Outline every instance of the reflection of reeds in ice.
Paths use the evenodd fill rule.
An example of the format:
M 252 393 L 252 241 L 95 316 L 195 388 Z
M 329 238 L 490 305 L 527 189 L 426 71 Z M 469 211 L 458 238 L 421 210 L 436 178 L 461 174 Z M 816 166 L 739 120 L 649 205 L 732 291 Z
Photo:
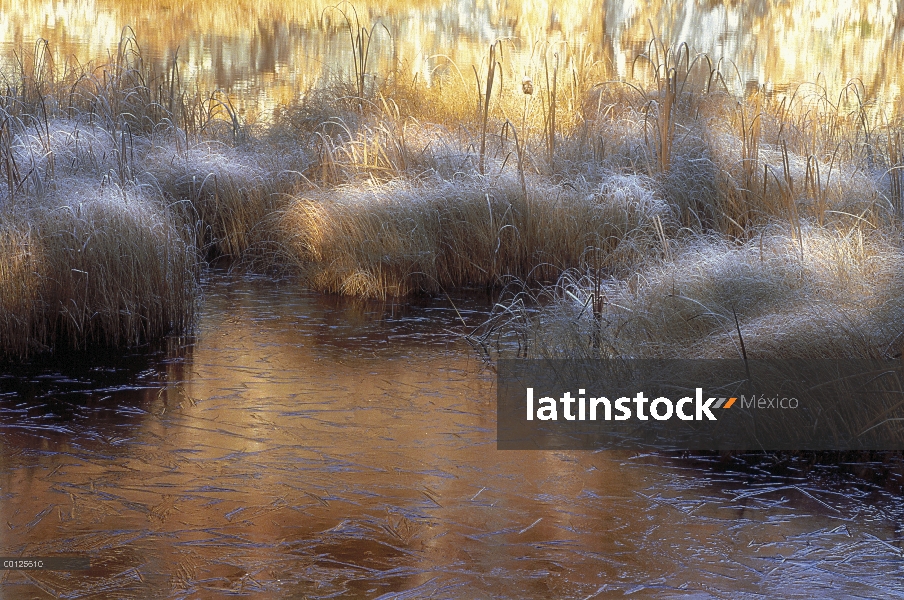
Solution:
M 496 37 L 517 41 L 526 56 L 540 37 L 577 47 L 586 42 L 602 49 L 620 77 L 628 75 L 631 63 L 650 36 L 649 22 L 655 23 L 657 33 L 676 44 L 686 40 L 696 49 L 738 65 L 742 84 L 765 77 L 778 85 L 824 77 L 835 78 L 829 84 L 841 87 L 849 78 L 860 77 L 875 95 L 896 94 L 902 54 L 893 42 L 901 27 L 894 2 L 817 2 L 766 3 L 757 12 L 732 3 L 628 3 L 599 0 L 590 3 L 574 0 L 539 3 L 527 0 L 511 0 L 500 6 L 492 3 L 449 3 L 436 0 L 371 0 L 354 2 L 362 27 L 388 26 L 393 43 L 374 43 L 374 70 L 386 72 L 400 56 L 410 60 L 409 68 L 423 79 L 432 77 L 444 54 L 465 68 L 479 62 Z M 1 4 L 10 33 L 0 32 L 0 43 L 29 43 L 38 37 L 49 38 L 61 57 L 100 58 L 115 50 L 124 24 L 132 24 L 141 34 L 144 46 L 161 66 L 170 60 L 177 47 L 186 73 L 205 88 L 242 89 L 259 85 L 267 90 L 266 108 L 288 102 L 308 85 L 324 76 L 324 64 L 331 71 L 353 69 L 354 51 L 348 46 L 344 20 L 331 10 L 338 1 L 287 2 L 272 0 L 239 0 L 229 12 L 214 2 L 198 1 L 172 11 L 167 5 L 139 0 L 53 4 L 36 0 L 6 1 Z M 60 23 L 65 24 L 65 37 L 58 34 Z M 838 48 L 846 49 L 840 64 Z

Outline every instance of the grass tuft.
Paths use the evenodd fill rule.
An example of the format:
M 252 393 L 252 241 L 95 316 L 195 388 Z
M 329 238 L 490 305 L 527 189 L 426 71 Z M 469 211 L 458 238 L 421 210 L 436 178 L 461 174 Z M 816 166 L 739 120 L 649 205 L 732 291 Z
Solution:
M 904 314 L 904 302 L 897 291 L 904 282 L 904 257 L 899 240 L 881 232 L 854 227 L 825 228 L 805 222 L 800 240 L 784 226 L 765 227 L 743 245 L 713 235 L 687 240 L 673 258 L 650 265 L 628 276 L 595 281 L 593 272 L 571 271 L 544 292 L 543 307 L 534 314 L 519 304 L 511 309 L 518 317 L 511 322 L 512 330 L 532 356 L 545 358 L 596 357 L 739 358 L 745 353 L 749 358 L 889 358 L 901 355 Z M 601 311 L 588 311 L 593 288 L 601 290 Z
M 654 236 L 653 218 L 670 219 L 668 207 L 651 193 L 644 177 L 613 176 L 596 187 L 555 186 L 541 179 L 531 181 L 525 198 L 519 178 L 510 175 L 492 181 L 476 176 L 451 182 L 439 180 L 416 183 L 395 182 L 363 188 L 342 187 L 301 197 L 288 208 L 281 221 L 282 232 L 296 262 L 314 287 L 328 292 L 377 297 L 441 291 L 449 287 L 498 285 L 515 277 L 528 282 L 555 279 L 563 270 L 586 264 L 593 249 L 602 251 L 606 268 L 618 273 L 641 261 Z
M 10 257 L 0 272 L 0 353 L 18 357 L 62 347 L 81 348 L 97 345 L 118 347 L 139 345 L 171 333 L 184 333 L 191 329 L 195 309 L 200 263 L 191 230 L 180 226 L 180 218 L 164 206 L 137 193 L 111 186 L 102 192 L 87 186 L 68 190 L 65 200 L 3 213 L 0 217 L 0 243 L 4 256 Z

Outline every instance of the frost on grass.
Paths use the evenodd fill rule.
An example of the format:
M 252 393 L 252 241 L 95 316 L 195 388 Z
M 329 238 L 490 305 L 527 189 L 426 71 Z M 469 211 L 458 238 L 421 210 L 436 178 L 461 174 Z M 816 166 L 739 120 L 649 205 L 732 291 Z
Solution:
M 182 89 L 176 72 L 149 72 L 136 45 L 126 39 L 111 63 L 61 72 L 33 57 L 47 72 L 14 69 L 0 98 L 0 242 L 9 257 L 0 281 L 6 337 L 0 353 L 70 344 L 141 340 L 192 314 L 182 296 L 164 309 L 155 294 L 185 289 L 200 263 L 187 252 L 267 271 L 293 270 L 319 291 L 373 297 L 442 292 L 455 287 L 526 284 L 526 294 L 562 278 L 539 325 L 517 309 L 512 328 L 528 338 L 538 354 L 733 356 L 744 338 L 751 355 L 894 355 L 898 305 L 892 292 L 904 195 L 901 126 L 853 82 L 835 99 L 819 86 L 802 85 L 788 97 L 762 93 L 733 95 L 711 60 L 681 61 L 681 49 L 657 48 L 665 63 L 642 65 L 630 81 L 616 81 L 601 62 L 559 79 L 558 96 L 544 86 L 541 64 L 500 63 L 509 82 L 533 75 L 535 94 L 525 94 L 518 84 L 480 93 L 461 77 L 437 77 L 428 85 L 397 70 L 375 79 L 365 92 L 345 77 L 329 77 L 259 122 L 243 122 L 226 95 Z M 124 266 L 127 255 L 138 264 L 166 265 L 170 287 L 145 285 Z M 95 296 L 95 284 L 122 290 L 114 303 Z M 659 67 L 677 65 L 665 79 Z M 109 247 L 112 258 L 91 249 Z M 164 281 L 151 267 L 148 278 Z
M 832 229 L 804 226 L 799 237 L 788 233 L 787 227 L 764 228 L 761 232 L 742 245 L 716 237 L 698 237 L 672 249 L 674 255 L 624 278 L 607 278 L 594 272 L 569 272 L 548 293 L 554 300 L 532 315 L 524 311 L 512 323 L 535 357 L 614 357 L 733 358 L 742 356 L 741 338 L 749 358 L 806 357 L 810 358 L 861 357 L 887 358 L 901 355 L 904 303 L 899 292 L 904 281 L 904 256 L 896 240 L 878 232 L 866 232 L 858 228 Z
M 564 270 L 597 260 L 616 271 L 641 260 L 657 223 L 660 227 L 671 218 L 668 207 L 651 193 L 644 178 L 636 176 L 613 176 L 598 186 L 555 185 L 546 180 L 531 178 L 525 190 L 516 176 L 492 178 L 473 177 L 413 183 L 396 181 L 367 187 L 343 187 L 306 195 L 295 201 L 285 213 L 281 224 L 286 246 L 314 286 L 330 292 L 368 296 L 401 295 L 418 291 L 437 292 L 451 286 L 494 285 L 501 279 L 554 280 Z
M 191 230 L 180 225 L 181 221 L 166 205 L 135 190 L 125 190 L 113 185 L 100 190 L 90 183 L 72 180 L 60 182 L 56 192 L 39 203 L 0 210 L 0 251 L 11 258 L 0 271 L 0 352 L 20 356 L 61 346 L 83 347 L 94 344 L 125 346 L 143 343 L 165 334 L 185 332 L 192 326 L 200 262 Z

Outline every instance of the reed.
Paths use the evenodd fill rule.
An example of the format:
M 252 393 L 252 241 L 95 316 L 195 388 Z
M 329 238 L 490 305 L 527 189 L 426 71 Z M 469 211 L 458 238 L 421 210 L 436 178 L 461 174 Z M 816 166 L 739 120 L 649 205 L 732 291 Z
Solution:
M 556 117 L 558 101 L 557 97 L 559 62 L 559 57 L 558 53 L 554 53 L 553 60 L 552 77 L 550 82 L 549 64 L 547 60 L 544 61 L 546 80 L 546 106 L 547 106 L 545 127 L 546 131 L 546 147 L 548 167 L 550 172 L 555 172 L 555 166 L 554 160 L 556 148 Z
M 894 211 L 900 218 L 904 218 L 904 143 L 902 143 L 902 136 L 900 131 L 892 131 L 887 136 L 887 148 L 889 183 L 889 195 L 891 204 Z
M 497 41 L 489 46 L 487 62 L 487 73 L 485 81 L 485 91 L 481 93 L 481 82 L 476 67 L 474 68 L 475 78 L 477 79 L 478 97 L 478 114 L 482 113 L 480 133 L 480 146 L 478 164 L 478 171 L 482 176 L 485 172 L 485 167 L 486 147 L 489 118 L 489 109 L 491 97 L 494 87 L 496 72 L 500 65 L 496 58 L 497 49 L 501 49 L 501 43 Z
M 686 93 L 693 97 L 692 89 L 686 89 L 695 69 L 702 59 L 709 62 L 705 56 L 690 57 L 690 48 L 686 43 L 679 45 L 676 49 L 666 46 L 662 39 L 654 37 L 648 45 L 647 52 L 638 56 L 633 65 L 643 63 L 651 73 L 652 87 L 645 87 L 641 81 L 631 87 L 640 93 L 643 101 L 643 125 L 645 144 L 649 156 L 655 157 L 648 165 L 648 172 L 668 173 L 671 166 L 679 112 L 688 108 Z M 708 93 L 710 83 L 714 76 L 714 70 L 710 66 L 709 75 L 702 93 Z
M 673 257 L 649 265 L 625 279 L 612 277 L 600 282 L 595 270 L 574 270 L 564 275 L 556 285 L 541 292 L 540 309 L 526 312 L 520 300 L 505 309 L 519 316 L 509 321 L 509 334 L 517 337 L 529 356 L 537 358 L 598 358 L 627 357 L 698 358 L 884 358 L 900 356 L 900 323 L 904 315 L 904 304 L 896 290 L 904 279 L 904 258 L 899 239 L 877 231 L 843 227 L 828 229 L 811 223 L 804 226 L 800 241 L 781 226 L 764 227 L 748 243 L 738 246 L 712 235 L 686 241 Z
M 345 25 L 349 38 L 353 61 L 353 79 L 359 112 L 364 110 L 366 95 L 366 82 L 368 75 L 368 63 L 370 58 L 371 46 L 378 24 L 373 24 L 369 29 L 364 25 L 362 25 L 355 6 L 348 2 L 344 1 L 334 6 L 326 7 L 321 16 L 321 22 L 325 19 L 329 13 L 338 13 Z M 391 37 L 388 29 L 383 24 L 382 29 Z
M 539 179 L 529 181 L 526 199 L 519 178 L 502 177 L 489 186 L 479 177 L 448 182 L 438 181 L 409 184 L 396 182 L 365 189 L 347 187 L 301 197 L 285 211 L 281 223 L 286 245 L 310 284 L 326 292 L 378 297 L 440 291 L 459 286 L 494 286 L 516 277 L 527 282 L 555 279 L 564 269 L 586 264 L 588 246 L 605 251 L 607 267 L 616 272 L 625 270 L 643 258 L 654 233 L 651 219 L 656 215 L 668 219 L 668 208 L 651 194 L 641 177 L 613 177 L 594 189 L 553 186 Z
M 94 345 L 119 347 L 143 344 L 167 334 L 190 332 L 196 303 L 200 263 L 191 230 L 180 225 L 180 218 L 166 207 L 137 193 L 110 186 L 103 193 L 89 187 L 69 189 L 65 200 L 0 214 L 0 244 L 5 258 L 0 275 L 0 353 L 16 357 L 64 347 L 83 348 Z
M 283 164 L 267 161 L 275 159 L 269 154 L 248 152 L 219 145 L 202 143 L 181 149 L 160 145 L 148 151 L 143 158 L 143 171 L 139 179 L 158 195 L 172 203 L 181 203 L 186 216 L 197 230 L 197 241 L 203 254 L 210 259 L 223 257 L 240 261 L 248 253 L 265 248 L 272 237 L 266 230 L 269 217 L 279 204 L 279 195 L 291 188 L 294 178 L 279 173 Z
M 5 335 L 0 353 L 23 356 L 39 349 L 94 344 L 129 345 L 190 328 L 201 256 L 264 270 L 293 270 L 322 291 L 376 297 L 439 292 L 453 287 L 522 284 L 530 295 L 562 278 L 542 293 L 565 313 L 580 305 L 575 323 L 590 327 L 568 342 L 576 353 L 628 353 L 625 339 L 656 356 L 701 339 L 706 355 L 729 354 L 712 326 L 725 321 L 742 332 L 749 353 L 769 354 L 765 339 L 785 340 L 778 326 L 804 331 L 787 311 L 809 315 L 806 303 L 828 298 L 830 308 L 812 319 L 856 315 L 843 298 L 863 292 L 869 298 L 896 276 L 869 271 L 849 240 L 861 239 L 873 258 L 889 265 L 901 226 L 901 132 L 898 118 L 888 117 L 853 83 L 835 97 L 819 85 L 802 85 L 781 98 L 767 93 L 733 94 L 718 65 L 682 46 L 672 49 L 654 38 L 630 79 L 615 82 L 590 49 L 537 43 L 545 50 L 521 65 L 502 57 L 502 42 L 493 43 L 474 85 L 455 64 L 428 85 L 403 68 L 376 74 L 367 67 L 375 26 L 362 27 L 355 14 L 340 6 L 340 32 L 346 26 L 354 58 L 353 73 L 328 77 L 262 125 L 242 122 L 229 95 L 185 91 L 177 59 L 159 69 L 146 65 L 134 35 L 127 31 L 110 62 L 82 67 L 57 60 L 41 42 L 7 74 L 0 98 L 0 243 L 4 252 L 0 304 Z M 700 281 L 722 270 L 743 282 L 760 278 L 781 302 L 744 290 L 751 302 L 728 306 Z M 857 285 L 827 284 L 795 299 L 789 288 L 795 276 L 828 283 L 845 261 L 861 266 L 844 277 Z M 515 329 L 531 347 L 573 327 L 560 319 L 545 317 L 538 329 Z M 689 306 L 707 305 L 708 313 L 691 318 L 669 304 L 680 300 L 654 286 L 669 273 Z M 872 312 L 876 319 L 897 318 L 894 300 L 881 296 Z M 867 319 L 859 331 L 880 342 L 888 332 Z M 631 295 L 640 290 L 663 305 L 644 305 Z M 849 248 L 840 264 L 826 248 Z M 735 261 L 731 269 L 716 258 L 721 253 Z

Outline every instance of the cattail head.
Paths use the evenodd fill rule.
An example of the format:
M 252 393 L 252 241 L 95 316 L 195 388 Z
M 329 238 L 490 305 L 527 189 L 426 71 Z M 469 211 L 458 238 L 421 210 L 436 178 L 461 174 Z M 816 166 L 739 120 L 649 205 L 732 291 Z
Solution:
M 532 95 L 534 90 L 532 81 L 529 76 L 524 76 L 522 80 L 522 90 L 525 95 Z

